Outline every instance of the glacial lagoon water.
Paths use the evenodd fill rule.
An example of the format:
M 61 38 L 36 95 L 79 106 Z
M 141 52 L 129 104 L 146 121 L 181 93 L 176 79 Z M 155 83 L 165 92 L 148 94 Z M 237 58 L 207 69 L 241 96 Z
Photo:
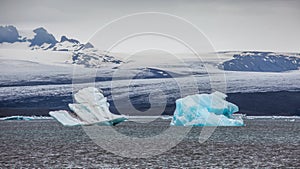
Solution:
M 80 126 L 69 127 L 65 127 L 54 120 L 10 121 L 0 121 L 0 168 L 18 168 L 22 167 L 29 168 L 37 167 L 44 168 L 64 168 L 68 167 L 75 168 L 149 168 L 157 167 L 164 168 L 190 167 L 195 168 L 211 167 L 215 168 L 268 167 L 300 167 L 299 157 L 300 151 L 300 118 L 293 119 L 255 118 L 254 119 L 244 119 L 246 126 L 242 127 L 218 127 L 212 135 L 206 142 L 202 143 L 198 141 L 202 127 L 193 127 L 189 133 L 178 145 L 163 153 L 149 158 L 128 158 L 116 155 L 103 149 L 92 141 Z M 144 123 L 128 121 L 113 127 L 119 132 L 126 135 L 134 137 L 149 137 L 159 134 L 168 128 L 170 123 L 170 119 L 158 119 L 148 122 L 146 118 Z

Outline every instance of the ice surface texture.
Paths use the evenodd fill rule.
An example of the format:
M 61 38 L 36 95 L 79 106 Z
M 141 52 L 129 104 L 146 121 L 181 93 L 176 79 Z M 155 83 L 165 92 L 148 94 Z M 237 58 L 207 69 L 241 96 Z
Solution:
M 90 125 L 94 124 L 103 125 L 114 125 L 124 121 L 128 119 L 122 115 L 118 115 L 112 114 L 109 110 L 109 104 L 103 94 L 96 89 L 97 88 L 89 87 L 80 90 L 74 95 L 75 103 L 73 104 L 69 104 L 70 109 L 75 113 L 73 113 L 63 110 L 55 111 L 51 111 L 49 114 L 57 120 L 62 124 L 66 126 L 85 125 Z
M 226 101 L 225 99 L 227 96 L 226 94 L 219 92 L 215 92 L 211 94 L 198 94 L 189 96 L 176 100 L 176 108 L 170 125 L 177 126 L 243 126 L 244 124 L 242 119 L 233 118 L 232 114 L 239 111 L 239 109 L 236 105 Z

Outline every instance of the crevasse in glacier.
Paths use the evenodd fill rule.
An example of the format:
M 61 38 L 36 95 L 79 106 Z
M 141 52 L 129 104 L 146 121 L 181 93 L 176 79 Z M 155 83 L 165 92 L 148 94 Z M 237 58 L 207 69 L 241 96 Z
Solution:
M 109 110 L 109 104 L 106 97 L 94 87 L 90 87 L 79 90 L 74 96 L 75 102 L 74 104 L 69 104 L 70 109 L 74 112 L 69 112 L 65 110 L 52 111 L 48 113 L 62 124 L 66 126 L 85 125 L 90 125 L 94 124 L 103 125 L 114 125 L 124 121 L 128 119 L 125 116 L 112 114 Z
M 239 111 L 239 107 L 225 100 L 227 96 L 226 94 L 219 92 L 215 92 L 211 94 L 200 94 L 192 95 L 176 100 L 176 108 L 170 125 L 177 126 L 244 126 L 244 121 L 240 118 L 235 118 L 232 114 Z

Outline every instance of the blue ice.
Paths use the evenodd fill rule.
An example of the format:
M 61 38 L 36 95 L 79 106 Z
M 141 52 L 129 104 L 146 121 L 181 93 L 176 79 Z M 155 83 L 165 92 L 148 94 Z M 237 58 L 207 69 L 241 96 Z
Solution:
M 176 100 L 176 108 L 170 125 L 177 126 L 244 126 L 244 121 L 240 118 L 234 117 L 232 114 L 239 111 L 238 106 L 225 100 L 227 95 L 218 91 L 211 94 L 200 94 L 192 95 Z

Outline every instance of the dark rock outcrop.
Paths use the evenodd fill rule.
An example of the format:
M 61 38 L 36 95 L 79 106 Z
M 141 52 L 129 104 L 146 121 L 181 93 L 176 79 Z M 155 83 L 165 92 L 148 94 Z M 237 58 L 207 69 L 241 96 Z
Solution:
M 231 60 L 223 62 L 219 67 L 220 68 L 225 70 L 234 71 L 244 71 L 263 72 L 281 72 L 293 70 L 297 70 L 300 66 L 300 57 L 291 56 L 283 54 L 279 54 L 268 52 L 243 52 L 239 54 L 235 54 Z
M 6 42 L 11 43 L 13 43 L 19 41 L 19 34 L 16 28 L 16 27 L 9 25 L 11 26 L 0 26 L 0 43 Z
M 53 35 L 47 32 L 47 30 L 41 27 L 39 28 L 38 28 L 32 31 L 35 33 L 36 33 L 36 34 L 32 40 L 30 40 L 31 44 L 30 43 L 30 47 L 35 45 L 40 46 L 44 44 L 45 43 L 51 44 L 51 46 L 54 46 L 57 42 L 57 41 Z
M 64 42 L 67 41 L 73 43 L 80 44 L 80 42 L 78 40 L 74 39 L 70 39 L 65 36 L 62 36 L 60 42 Z

